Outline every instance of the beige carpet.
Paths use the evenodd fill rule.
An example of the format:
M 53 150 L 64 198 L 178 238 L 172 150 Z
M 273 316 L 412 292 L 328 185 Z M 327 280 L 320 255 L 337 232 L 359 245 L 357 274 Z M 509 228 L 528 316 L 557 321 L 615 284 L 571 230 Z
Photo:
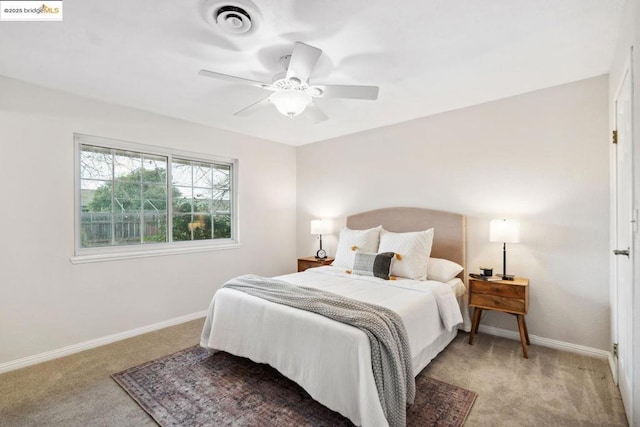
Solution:
M 473 347 L 467 344 L 468 334 L 461 333 L 451 345 L 426 368 L 428 376 L 478 392 L 478 397 L 467 420 L 466 426 L 627 426 L 619 393 L 613 382 L 606 361 L 535 346 L 530 346 L 529 359 L 521 358 L 520 342 L 479 334 Z M 0 375 L 0 426 L 154 426 L 154 422 L 109 376 L 114 373 L 198 343 L 202 319 L 37 365 Z

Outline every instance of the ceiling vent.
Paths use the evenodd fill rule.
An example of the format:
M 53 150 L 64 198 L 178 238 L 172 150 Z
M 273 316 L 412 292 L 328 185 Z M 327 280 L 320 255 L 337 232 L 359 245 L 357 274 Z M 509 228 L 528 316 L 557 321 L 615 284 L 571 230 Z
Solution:
M 215 29 L 226 34 L 237 35 L 247 35 L 255 32 L 259 25 L 260 21 L 260 15 L 255 5 L 251 2 L 247 0 L 234 1 L 222 0 L 209 0 L 205 2 L 203 10 L 205 18 Z
M 250 15 L 243 9 L 235 6 L 224 6 L 216 11 L 216 19 L 217 25 L 221 27 L 226 32 L 237 34 L 245 33 L 251 31 L 252 27 L 252 23 Z

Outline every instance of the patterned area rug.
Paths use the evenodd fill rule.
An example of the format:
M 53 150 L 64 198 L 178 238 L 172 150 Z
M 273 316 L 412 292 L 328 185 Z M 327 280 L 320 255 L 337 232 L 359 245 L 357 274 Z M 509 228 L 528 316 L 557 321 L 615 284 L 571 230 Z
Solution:
M 352 426 L 351 422 L 339 414 L 330 410 L 314 400 L 299 386 L 268 365 L 260 364 L 222 352 L 210 356 L 206 350 L 195 346 L 113 375 L 114 380 L 148 413 L 162 426 L 317 426 Z M 478 394 L 428 377 L 421 373 L 416 379 L 416 403 L 409 407 L 407 414 L 407 426 L 462 426 Z

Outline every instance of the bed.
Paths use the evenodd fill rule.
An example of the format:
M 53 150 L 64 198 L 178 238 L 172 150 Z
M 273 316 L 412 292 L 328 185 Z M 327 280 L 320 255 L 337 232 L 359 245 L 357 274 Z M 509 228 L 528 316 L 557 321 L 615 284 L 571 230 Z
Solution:
M 356 425 L 385 427 L 388 423 L 381 405 L 372 371 L 369 339 L 361 330 L 314 313 L 278 304 L 233 289 L 221 288 L 212 299 L 201 337 L 201 345 L 211 351 L 224 351 L 262 363 L 267 363 L 303 387 L 315 400 L 347 417 Z M 414 377 L 441 351 L 456 337 L 458 325 L 468 323 L 468 314 L 463 318 L 459 305 L 465 288 L 461 280 L 462 275 L 445 283 L 431 280 L 412 280 L 408 279 L 384 280 L 374 277 L 355 275 L 343 267 L 326 266 L 277 277 L 277 279 L 300 286 L 317 288 L 350 298 L 381 305 L 399 314 L 407 331 Z M 386 230 L 398 233 L 435 229 L 430 257 L 449 260 L 465 266 L 465 218 L 458 214 L 419 208 L 386 208 L 347 217 L 347 228 L 354 230 L 363 230 L 381 226 Z

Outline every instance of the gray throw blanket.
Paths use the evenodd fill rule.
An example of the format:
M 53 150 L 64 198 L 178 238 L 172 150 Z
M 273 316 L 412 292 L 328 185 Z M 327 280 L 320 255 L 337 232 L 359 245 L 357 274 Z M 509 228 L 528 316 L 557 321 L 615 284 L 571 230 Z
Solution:
M 406 404 L 412 404 L 415 396 L 415 381 L 412 370 L 412 363 L 407 334 L 402 320 L 398 314 L 383 307 L 354 300 L 335 294 L 312 288 L 296 286 L 284 281 L 252 275 L 244 275 L 228 281 L 223 287 L 234 289 L 276 303 L 316 313 L 332 319 L 358 328 L 367 334 L 371 348 L 372 369 L 382 409 L 389 425 L 393 427 L 406 425 Z

